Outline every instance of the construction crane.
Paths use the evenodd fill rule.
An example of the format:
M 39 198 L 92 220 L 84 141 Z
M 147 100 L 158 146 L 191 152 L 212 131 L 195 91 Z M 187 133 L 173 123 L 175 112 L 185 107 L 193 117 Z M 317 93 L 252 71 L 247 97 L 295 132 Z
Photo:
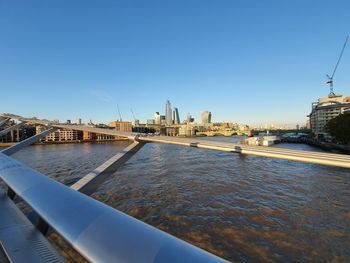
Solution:
M 326 75 L 328 79 L 326 82 L 327 86 L 328 84 L 330 88 L 330 92 L 328 96 L 331 97 L 329 98 L 335 97 L 335 93 L 333 91 L 333 78 L 337 69 L 341 59 L 343 55 L 343 53 L 347 44 L 347 42 L 349 38 L 349 36 L 347 36 L 341 51 L 340 55 L 333 71 L 332 75 L 330 77 L 328 74 Z
M 139 122 L 136 118 L 134 113 L 132 109 L 130 109 L 134 120 L 134 124 L 135 128 L 137 126 L 139 126 Z
M 118 121 L 122 122 L 122 117 L 120 111 L 118 103 L 117 105 L 118 111 L 120 120 Z
M 136 121 L 136 118 L 132 109 L 130 109 L 133 117 L 134 121 Z

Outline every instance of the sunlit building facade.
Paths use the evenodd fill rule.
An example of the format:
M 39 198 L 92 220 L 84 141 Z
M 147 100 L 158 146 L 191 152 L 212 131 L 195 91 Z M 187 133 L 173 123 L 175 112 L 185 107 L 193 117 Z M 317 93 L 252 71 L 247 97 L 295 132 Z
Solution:
M 341 95 L 334 95 L 318 99 L 318 102 L 312 103 L 312 108 L 311 112 L 308 116 L 310 120 L 310 123 L 312 131 L 317 137 L 323 137 L 328 135 L 326 129 L 326 124 L 332 119 L 347 111 L 345 110 L 350 107 L 350 97 L 344 97 Z
M 114 128 L 119 131 L 126 132 L 132 132 L 132 124 L 131 122 L 119 121 L 114 121 L 112 122 L 111 122 L 107 125 L 111 128 Z
M 211 112 L 207 111 L 205 111 L 201 113 L 201 116 L 202 124 L 207 124 L 211 123 L 211 116 L 212 118 Z
M 159 112 L 156 112 L 154 115 L 154 119 L 155 125 L 160 125 L 161 123 L 161 116 Z

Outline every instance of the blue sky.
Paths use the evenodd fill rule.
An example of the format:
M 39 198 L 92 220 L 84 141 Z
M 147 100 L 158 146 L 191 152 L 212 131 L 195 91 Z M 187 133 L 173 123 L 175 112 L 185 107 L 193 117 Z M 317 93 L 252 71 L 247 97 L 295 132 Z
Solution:
M 328 94 L 329 90 L 324 84 L 326 74 L 332 71 L 346 36 L 350 31 L 350 1 L 296 0 L 285 1 L 219 0 L 106 1 L 61 1 L 0 0 L 0 112 L 8 112 L 30 117 L 66 120 L 80 117 L 85 121 L 107 122 L 117 118 L 117 103 L 124 119 L 132 120 L 131 107 L 138 119 L 145 120 L 153 117 L 155 110 L 164 113 L 166 98 L 179 109 L 181 119 L 189 113 L 198 119 L 201 111 L 208 110 L 212 112 L 214 121 L 233 121 L 250 124 L 269 123 L 297 123 L 304 124 L 312 101 Z M 335 77 L 335 92 L 350 96 L 350 48 L 349 44 Z

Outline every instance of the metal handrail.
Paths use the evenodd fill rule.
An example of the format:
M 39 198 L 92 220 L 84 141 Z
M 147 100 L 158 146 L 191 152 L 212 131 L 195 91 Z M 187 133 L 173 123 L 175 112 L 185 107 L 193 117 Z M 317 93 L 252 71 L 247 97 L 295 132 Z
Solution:
M 75 248 L 81 255 L 91 262 L 223 262 L 224 260 L 218 257 L 138 220 L 57 182 L 15 160 L 5 155 L 0 152 L 0 177 L 7 185 L 11 189 L 36 211 L 40 217 L 44 220 Z

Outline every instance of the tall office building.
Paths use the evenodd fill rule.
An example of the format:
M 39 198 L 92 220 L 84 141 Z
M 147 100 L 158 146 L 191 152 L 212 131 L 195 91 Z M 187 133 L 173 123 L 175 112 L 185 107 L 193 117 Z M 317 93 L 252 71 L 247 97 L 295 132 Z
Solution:
M 156 125 L 160 125 L 161 123 L 161 116 L 159 112 L 156 112 L 154 115 L 154 121 Z
M 207 111 L 205 111 L 201 113 L 202 124 L 206 124 L 211 123 L 211 112 Z
M 173 112 L 173 124 L 177 125 L 180 124 L 180 119 L 179 115 L 178 108 L 174 107 Z
M 194 122 L 194 118 L 192 117 L 190 113 L 187 114 L 187 118 L 186 122 L 189 123 Z
M 81 118 L 77 118 L 76 124 L 79 125 L 83 124 L 82 123 L 82 119 Z
M 169 100 L 167 100 L 166 103 L 166 115 L 165 113 L 166 120 L 166 124 L 168 125 L 172 125 L 172 114 L 171 105 Z

